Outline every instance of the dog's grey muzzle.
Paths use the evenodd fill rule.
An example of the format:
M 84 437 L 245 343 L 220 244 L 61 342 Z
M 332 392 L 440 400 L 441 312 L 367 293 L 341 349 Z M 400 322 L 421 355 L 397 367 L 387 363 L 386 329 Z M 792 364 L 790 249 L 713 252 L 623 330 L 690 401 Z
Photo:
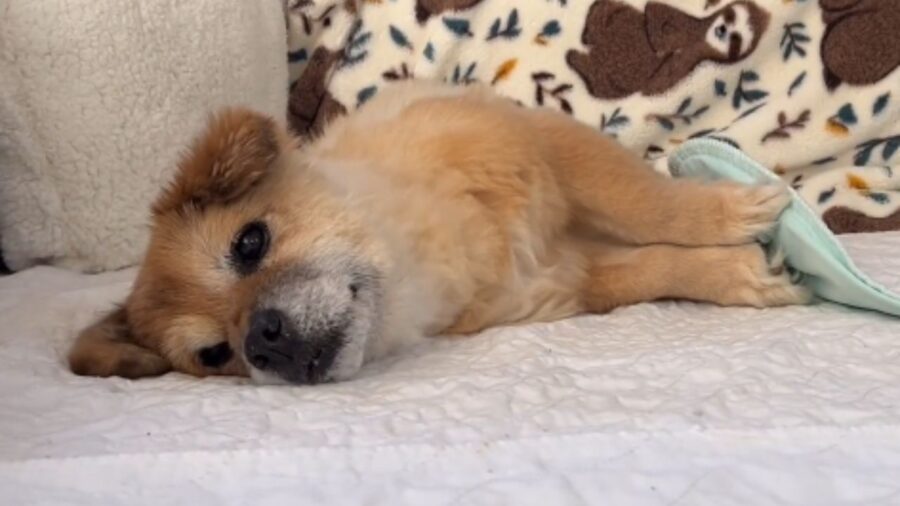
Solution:
M 306 264 L 289 269 L 278 276 L 264 289 L 252 314 L 244 343 L 244 355 L 248 364 L 259 371 L 294 384 L 314 384 L 342 377 L 353 361 L 354 371 L 360 366 L 365 343 L 380 319 L 379 310 L 380 291 L 377 274 L 360 263 L 332 257 L 331 260 Z

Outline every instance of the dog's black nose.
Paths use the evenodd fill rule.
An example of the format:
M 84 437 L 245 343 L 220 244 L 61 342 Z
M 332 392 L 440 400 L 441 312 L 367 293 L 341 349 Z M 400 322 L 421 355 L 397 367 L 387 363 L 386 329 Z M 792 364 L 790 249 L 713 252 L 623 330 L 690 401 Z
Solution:
M 275 310 L 265 310 L 255 314 L 251 327 L 251 331 L 253 331 L 253 325 L 256 324 L 256 329 L 266 341 L 275 342 L 279 340 L 282 336 L 282 314 Z
M 251 316 L 249 329 L 245 338 L 244 351 L 248 362 L 257 369 L 272 373 L 292 383 L 305 384 L 314 384 L 323 380 L 328 369 L 332 364 L 343 341 L 341 333 L 329 332 L 317 332 L 312 335 L 300 335 L 288 317 L 283 312 L 273 309 L 255 311 Z

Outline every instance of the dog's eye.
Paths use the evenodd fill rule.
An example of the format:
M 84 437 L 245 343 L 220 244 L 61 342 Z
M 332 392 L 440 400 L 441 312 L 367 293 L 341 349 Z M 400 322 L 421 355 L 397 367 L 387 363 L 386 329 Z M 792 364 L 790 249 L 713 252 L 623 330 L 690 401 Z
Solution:
M 227 342 L 223 342 L 216 345 L 200 349 L 198 353 L 198 358 L 200 362 L 204 367 L 213 368 L 217 368 L 222 366 L 232 359 L 233 353 L 231 348 Z
M 269 241 L 269 232 L 267 226 L 261 222 L 253 222 L 246 225 L 237 235 L 231 247 L 231 260 L 235 268 L 242 274 L 248 274 L 254 271 L 267 252 Z

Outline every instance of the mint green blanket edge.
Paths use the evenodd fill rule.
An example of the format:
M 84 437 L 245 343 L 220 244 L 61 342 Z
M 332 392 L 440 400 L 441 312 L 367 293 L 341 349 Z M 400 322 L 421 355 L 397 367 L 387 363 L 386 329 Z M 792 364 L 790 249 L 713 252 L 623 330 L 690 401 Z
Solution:
M 872 310 L 900 317 L 900 298 L 861 272 L 836 238 L 796 191 L 789 189 L 793 200 L 779 218 L 775 228 L 763 241 L 784 251 L 787 264 L 802 275 L 800 282 L 811 289 L 817 297 L 856 308 Z M 684 143 L 668 160 L 673 177 L 688 177 L 712 180 L 723 179 L 745 184 L 782 183 L 779 177 L 737 149 L 721 141 L 710 139 L 693 139 Z

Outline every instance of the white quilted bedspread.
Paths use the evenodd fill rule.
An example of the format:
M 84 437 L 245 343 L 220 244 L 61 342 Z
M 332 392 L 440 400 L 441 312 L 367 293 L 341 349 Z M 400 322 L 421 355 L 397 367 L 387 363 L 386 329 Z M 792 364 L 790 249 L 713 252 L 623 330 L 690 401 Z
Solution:
M 726 505 L 735 504 L 900 504 L 900 321 L 828 305 L 773 310 L 725 309 L 687 303 L 647 304 L 552 324 L 494 330 L 469 340 L 439 341 L 367 369 L 363 377 L 347 383 L 312 387 L 259 387 L 234 379 L 197 380 L 177 375 L 136 382 L 73 377 L 61 360 L 73 332 L 126 293 L 133 271 L 89 277 L 41 267 L 0 280 L 0 501 L 4 504 L 533 504 Z M 881 282 L 900 290 L 900 233 L 844 238 L 857 262 Z

